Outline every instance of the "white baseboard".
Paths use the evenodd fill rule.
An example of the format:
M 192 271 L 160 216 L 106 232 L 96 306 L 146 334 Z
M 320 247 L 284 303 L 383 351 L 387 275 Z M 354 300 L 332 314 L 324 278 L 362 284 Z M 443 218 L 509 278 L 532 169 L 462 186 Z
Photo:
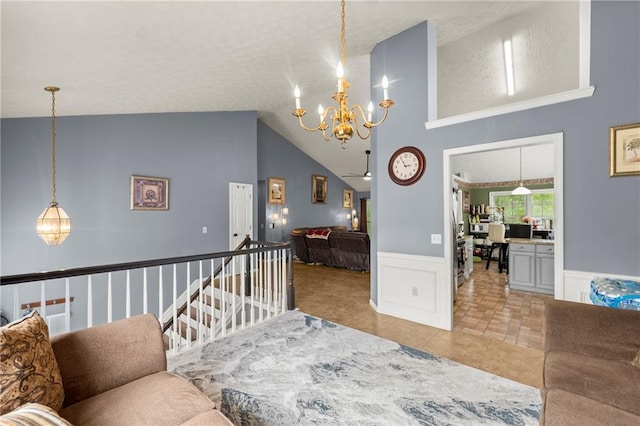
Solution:
M 377 256 L 378 264 L 378 312 L 423 324 L 448 330 L 452 328 L 452 290 L 451 277 L 445 277 L 445 267 L 444 258 L 393 253 L 383 253 L 379 252 Z
M 589 298 L 590 292 L 590 281 L 595 277 L 605 277 L 617 279 L 625 279 L 637 281 L 640 281 L 640 277 L 617 275 L 616 274 L 592 272 L 578 271 L 564 270 L 564 300 L 590 304 L 592 303 Z
M 369 303 L 373 308 L 377 313 L 378 311 L 378 307 L 376 303 L 371 299 L 370 298 Z

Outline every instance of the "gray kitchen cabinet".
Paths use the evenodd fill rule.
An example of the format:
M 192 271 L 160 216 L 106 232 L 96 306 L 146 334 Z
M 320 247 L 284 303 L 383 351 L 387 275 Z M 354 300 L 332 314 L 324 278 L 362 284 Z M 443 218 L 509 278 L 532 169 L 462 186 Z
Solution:
M 554 274 L 555 270 L 554 265 L 554 246 L 538 245 L 536 248 L 536 287 L 548 290 L 548 292 L 553 293 L 554 291 Z
M 554 293 L 554 265 L 553 246 L 547 245 L 525 244 L 518 243 L 509 245 L 509 285 L 511 289 L 545 293 Z

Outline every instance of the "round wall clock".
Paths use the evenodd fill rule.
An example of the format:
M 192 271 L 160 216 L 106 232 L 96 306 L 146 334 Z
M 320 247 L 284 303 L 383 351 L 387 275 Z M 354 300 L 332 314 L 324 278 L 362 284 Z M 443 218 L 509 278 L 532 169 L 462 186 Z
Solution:
M 398 149 L 391 157 L 388 166 L 389 175 L 393 182 L 399 185 L 411 185 L 418 181 L 422 176 L 426 168 L 426 159 L 422 151 L 415 147 L 408 146 Z

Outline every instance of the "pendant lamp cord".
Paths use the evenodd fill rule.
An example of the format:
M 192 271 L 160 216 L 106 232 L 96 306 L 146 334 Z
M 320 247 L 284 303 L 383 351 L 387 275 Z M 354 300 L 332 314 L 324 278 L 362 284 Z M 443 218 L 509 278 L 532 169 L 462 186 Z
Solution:
M 52 199 L 51 204 L 53 205 L 57 204 L 56 199 L 56 132 L 55 99 L 55 91 L 51 91 L 52 97 L 52 123 L 51 127 L 52 145 Z
M 520 146 L 520 183 L 521 187 L 523 185 L 522 174 L 522 149 Z
M 340 39 L 341 47 L 341 58 L 342 66 L 345 67 L 346 65 L 346 59 L 345 36 L 345 0 L 341 0 L 341 35 Z

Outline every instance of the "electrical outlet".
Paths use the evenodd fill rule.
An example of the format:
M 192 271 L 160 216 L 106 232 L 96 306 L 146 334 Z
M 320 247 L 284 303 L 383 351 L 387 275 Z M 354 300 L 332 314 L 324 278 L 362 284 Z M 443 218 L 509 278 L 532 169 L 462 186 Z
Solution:
M 412 287 L 411 290 L 411 295 L 415 297 L 419 296 L 418 295 L 418 288 L 416 287 Z
M 431 234 L 431 244 L 442 244 L 442 239 L 441 234 Z
M 207 234 L 208 230 L 207 226 L 203 226 L 202 228 L 202 232 L 203 234 Z

